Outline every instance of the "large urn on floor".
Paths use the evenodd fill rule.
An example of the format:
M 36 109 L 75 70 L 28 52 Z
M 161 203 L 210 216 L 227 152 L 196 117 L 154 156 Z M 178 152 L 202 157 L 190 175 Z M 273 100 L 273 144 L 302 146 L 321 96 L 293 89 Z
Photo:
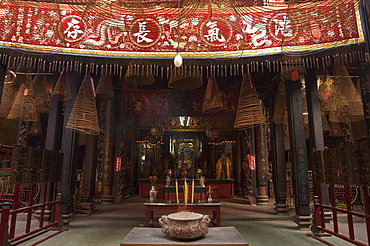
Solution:
M 210 223 L 210 219 L 208 215 L 203 215 L 203 214 L 185 211 L 180 211 L 182 212 L 172 213 L 168 215 L 162 215 L 159 221 L 163 233 L 172 237 L 182 240 L 194 240 L 201 237 L 206 235 L 208 232 L 208 224 Z

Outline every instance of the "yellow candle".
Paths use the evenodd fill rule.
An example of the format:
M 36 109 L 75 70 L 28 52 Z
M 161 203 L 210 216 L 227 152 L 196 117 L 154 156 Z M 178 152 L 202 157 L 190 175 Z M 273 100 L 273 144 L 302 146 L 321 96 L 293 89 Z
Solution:
M 191 203 L 194 203 L 194 178 L 192 181 L 192 192 Z
M 179 202 L 179 198 L 178 187 L 178 183 L 176 178 L 175 184 L 176 196 L 176 200 L 178 204 Z
M 184 182 L 184 201 L 185 205 L 187 205 L 188 199 L 188 188 L 186 180 Z

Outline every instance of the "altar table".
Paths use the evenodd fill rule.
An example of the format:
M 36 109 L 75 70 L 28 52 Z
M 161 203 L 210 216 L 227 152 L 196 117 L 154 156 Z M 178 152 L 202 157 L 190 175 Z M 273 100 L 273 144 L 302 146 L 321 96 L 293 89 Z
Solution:
M 196 186 L 194 188 L 194 199 L 195 201 L 201 199 L 206 199 L 206 187 Z M 174 186 L 170 186 L 168 187 L 164 187 L 164 199 L 176 199 L 176 189 Z M 183 191 L 184 191 L 183 187 L 179 187 L 178 190 L 179 199 L 184 199 L 184 195 Z M 192 188 L 191 186 L 188 188 L 189 192 L 189 196 L 191 196 L 192 192 Z
M 190 241 L 181 241 L 164 234 L 161 230 L 161 228 L 152 228 L 134 227 L 126 236 L 120 243 L 120 246 L 159 246 L 163 245 L 176 246 L 185 246 L 183 245 L 193 246 L 250 246 L 236 229 L 235 227 L 211 227 L 205 237 Z
M 184 203 L 178 203 L 172 202 L 170 203 L 166 201 L 161 202 L 161 201 L 151 203 L 149 202 L 144 203 L 145 207 L 145 226 L 148 227 L 153 225 L 154 211 L 161 211 L 162 215 L 180 211 L 185 205 Z M 193 212 L 212 212 L 213 218 L 212 216 L 211 220 L 216 226 L 220 227 L 221 225 L 220 211 L 221 203 L 219 202 L 205 203 L 207 202 L 201 202 L 199 203 L 191 203 L 187 205 L 187 210 Z M 162 212 L 166 211 L 166 213 Z
M 214 199 L 225 198 L 230 198 L 234 197 L 234 179 L 206 179 L 205 183 L 206 185 L 206 189 L 207 191 L 209 185 L 213 188 L 214 188 L 213 192 L 213 197 Z M 149 198 L 149 192 L 151 188 L 151 184 L 149 179 L 139 179 L 139 196 L 145 198 Z M 163 199 L 165 194 L 164 193 L 164 188 L 166 184 L 164 179 L 158 179 L 157 182 L 157 188 L 159 193 L 157 194 L 157 198 L 159 198 Z M 181 185 L 180 184 L 181 180 L 177 180 L 179 181 L 179 188 L 183 186 Z M 191 179 L 187 180 L 191 182 Z

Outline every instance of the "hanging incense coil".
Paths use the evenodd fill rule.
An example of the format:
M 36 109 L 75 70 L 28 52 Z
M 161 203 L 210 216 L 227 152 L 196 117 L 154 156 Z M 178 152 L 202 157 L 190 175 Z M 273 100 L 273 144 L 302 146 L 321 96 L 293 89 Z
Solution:
M 339 122 L 330 122 L 331 131 L 329 135 L 329 136 L 334 137 L 343 137 L 344 135 L 342 128 Z
M 252 83 L 249 74 L 244 74 L 240 92 L 239 100 L 237 109 L 235 122 L 233 127 L 238 129 L 245 128 L 257 124 L 266 123 L 266 116 L 265 118 L 263 107 L 258 97 L 256 89 Z
M 337 109 L 336 108 L 336 103 L 337 93 L 335 88 L 333 84 L 334 80 L 332 79 L 326 74 L 324 79 L 319 78 L 318 82 L 318 89 L 319 87 L 318 95 L 320 100 L 321 106 L 321 111 L 326 112 Z
M 202 76 L 200 71 L 198 67 L 194 66 L 182 66 L 178 68 L 176 67 L 172 67 L 171 77 L 170 75 L 168 86 L 169 88 L 180 89 L 190 90 L 197 89 L 203 85 Z
M 284 121 L 284 120 L 286 113 L 286 104 L 285 89 L 285 85 L 283 80 L 282 80 L 279 82 L 277 95 L 274 108 L 273 117 L 273 122 L 282 124 Z
M 351 80 L 345 67 L 343 64 L 336 64 L 334 68 L 334 78 L 335 82 L 334 85 L 337 92 L 336 105 L 338 107 L 345 106 L 349 105 L 349 97 L 348 90 L 349 92 L 349 87 L 351 84 L 353 85 Z
M 335 94 L 334 100 L 331 101 L 331 107 L 325 110 L 330 111 L 329 121 L 346 122 L 352 121 L 350 122 L 360 121 L 364 119 L 364 115 L 363 106 L 360 94 L 354 85 L 345 66 L 342 64 L 337 64 L 334 69 L 334 78 L 333 83 Z
M 357 86 L 355 87 L 351 79 L 351 83 L 349 85 L 348 92 L 349 100 L 349 104 L 347 107 L 350 121 L 353 122 L 360 121 L 364 120 L 364 112 L 362 100 L 361 95 L 360 82 L 361 81 L 357 80 Z
M 15 72 L 16 75 L 13 81 L 13 84 L 19 86 L 23 83 L 24 83 L 28 82 L 29 78 L 29 77 L 31 74 L 31 68 L 20 65 L 21 66 L 18 66 Z M 32 81 L 32 76 L 31 79 Z
M 46 75 L 44 71 L 40 69 L 35 76 L 32 82 L 32 85 L 34 89 L 35 95 L 35 101 L 36 109 L 38 113 L 47 113 L 49 112 L 50 104 L 50 99 L 49 84 Z
M 87 73 L 84 78 L 77 96 L 67 123 L 67 128 L 73 129 L 81 133 L 85 134 L 94 135 L 98 135 L 99 133 L 98 117 L 96 105 L 95 94 L 94 86 L 92 77 Z
M 329 121 L 332 122 L 348 122 L 349 120 L 349 116 L 346 107 L 339 107 L 334 110 L 331 110 L 329 113 Z
M 60 74 L 56 84 L 53 91 L 52 95 L 58 95 L 63 97 L 63 100 L 68 100 L 72 98 L 71 93 L 70 84 L 68 76 L 68 74 L 64 69 Z
M 41 123 L 40 116 L 38 113 L 37 120 L 37 121 L 32 122 L 31 126 L 28 133 L 30 135 L 34 135 L 34 136 L 38 135 L 42 135 L 42 128 Z
M 285 116 L 283 124 L 284 134 L 284 150 L 288 151 L 289 149 L 290 151 L 290 144 L 289 127 L 288 123 L 287 114 L 286 117 Z
M 137 64 L 133 65 L 129 65 L 124 78 L 125 81 L 131 84 L 140 85 L 149 85 L 155 82 L 155 80 L 154 76 L 152 72 L 152 66 L 148 65 L 144 65 Z
M 114 92 L 111 77 L 108 73 L 106 69 L 103 70 L 98 83 L 96 91 L 96 94 L 101 96 L 101 98 L 108 99 L 110 99 L 114 97 Z
M 35 96 L 34 89 L 32 85 L 32 78 L 31 73 L 28 73 L 26 77 L 27 78 L 26 82 L 21 85 L 18 91 L 11 108 L 8 115 L 7 119 L 20 119 L 24 121 L 37 121 L 37 112 L 35 102 Z
M 332 130 L 325 114 L 323 113 L 325 112 L 321 112 L 322 123 L 322 127 L 323 131 L 328 131 L 330 132 Z
M 223 104 L 220 91 L 219 92 L 218 86 L 216 80 L 214 76 L 210 76 L 208 80 L 205 96 L 203 104 L 202 113 L 208 113 L 213 114 L 218 112 L 223 109 Z
M 8 69 L 7 71 L 4 80 L 3 92 L 2 92 L 0 108 L 0 117 L 2 117 L 6 118 L 8 115 L 15 98 L 20 86 L 13 83 L 14 80 L 16 75 L 15 73 L 11 73 Z

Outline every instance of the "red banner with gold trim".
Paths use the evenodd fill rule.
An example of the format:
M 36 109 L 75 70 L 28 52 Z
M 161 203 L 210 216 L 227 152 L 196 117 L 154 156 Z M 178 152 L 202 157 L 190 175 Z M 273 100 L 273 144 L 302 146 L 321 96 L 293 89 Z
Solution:
M 364 42 L 358 6 L 351 2 L 344 2 L 340 5 L 334 6 L 327 5 L 317 8 L 303 6 L 295 9 L 294 15 L 288 14 L 288 6 L 262 6 L 258 8 L 258 16 L 254 7 L 243 7 L 238 14 L 221 12 L 216 9 L 209 15 L 206 9 L 197 9 L 188 20 L 184 22 L 177 28 L 178 15 L 176 9 L 157 10 L 153 8 L 143 13 L 135 13 L 121 8 L 119 16 L 103 14 L 95 11 L 104 11 L 104 7 L 88 12 L 66 5 L 25 1 L 3 2 L 0 6 L 0 46 L 23 49 L 32 51 L 55 52 L 63 54 L 89 55 L 107 57 L 129 57 L 166 58 L 173 57 L 177 47 L 181 47 L 182 57 L 201 58 L 245 57 L 257 55 L 281 53 L 283 46 L 285 51 L 292 51 L 299 52 L 317 50 L 343 45 Z M 302 24 L 301 18 L 308 15 L 315 16 L 308 24 Z

